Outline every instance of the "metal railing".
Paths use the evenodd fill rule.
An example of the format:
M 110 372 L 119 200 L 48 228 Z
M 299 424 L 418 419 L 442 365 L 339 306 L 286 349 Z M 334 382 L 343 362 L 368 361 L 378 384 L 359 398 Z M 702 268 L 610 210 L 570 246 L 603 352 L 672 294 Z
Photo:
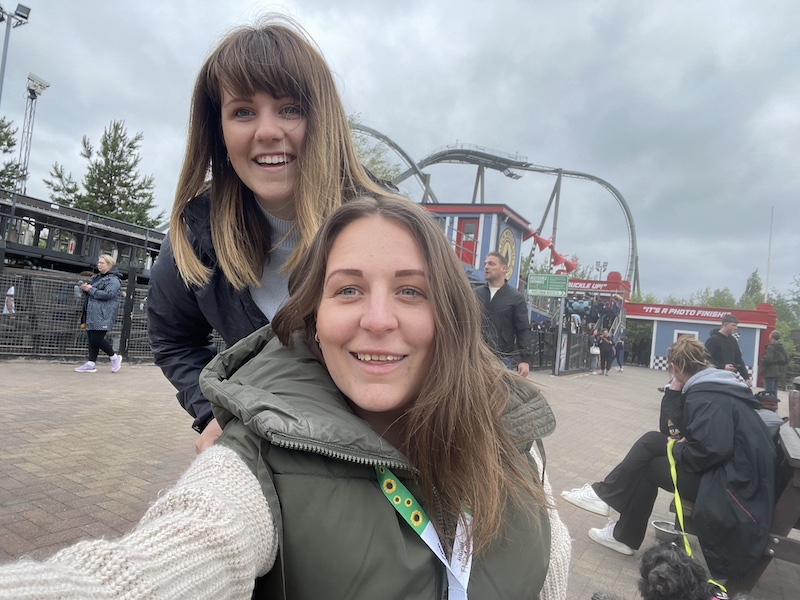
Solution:
M 80 317 L 83 307 L 84 297 L 78 285 L 78 276 L 70 274 L 5 268 L 0 274 L 0 295 L 5 310 L 0 310 L 0 357 L 23 357 L 73 360 L 85 360 L 88 349 L 85 331 L 80 326 Z M 127 360 L 135 362 L 152 362 L 153 358 L 147 333 L 147 286 L 129 281 L 123 283 L 124 296 L 116 323 L 107 337 L 116 351 L 120 352 Z M 220 350 L 226 346 L 215 332 L 213 341 Z M 13 295 L 7 294 L 13 288 Z

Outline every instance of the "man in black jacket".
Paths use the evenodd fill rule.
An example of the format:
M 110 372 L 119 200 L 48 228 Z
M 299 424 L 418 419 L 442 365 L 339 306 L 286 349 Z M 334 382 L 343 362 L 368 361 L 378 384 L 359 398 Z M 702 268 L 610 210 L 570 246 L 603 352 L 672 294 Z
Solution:
M 506 283 L 505 277 L 508 270 L 508 259 L 498 252 L 489 252 L 484 262 L 484 272 L 486 283 L 475 289 L 476 296 L 483 309 L 483 335 L 486 342 L 509 369 L 516 362 L 518 373 L 526 378 L 529 372 L 531 344 L 532 337 L 527 303 L 522 295 Z
M 721 327 L 717 330 L 713 330 L 705 345 L 711 361 L 716 368 L 739 373 L 749 387 L 751 384 L 751 378 L 743 359 L 737 340 L 732 336 L 738 328 L 739 320 L 731 314 L 726 314 L 722 320 Z

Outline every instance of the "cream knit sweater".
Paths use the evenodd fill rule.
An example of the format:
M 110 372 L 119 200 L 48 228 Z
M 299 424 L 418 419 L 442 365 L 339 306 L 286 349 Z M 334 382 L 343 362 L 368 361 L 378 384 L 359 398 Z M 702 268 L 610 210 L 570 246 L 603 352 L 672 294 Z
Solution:
M 256 578 L 270 570 L 275 560 L 277 535 L 272 516 L 257 479 L 233 451 L 216 445 L 199 455 L 173 488 L 163 494 L 147 512 L 133 531 L 116 541 L 85 541 L 64 549 L 45 562 L 25 560 L 0 567 L 0 599 L 18 600 L 137 599 L 159 600 L 250 599 Z M 570 558 L 569 535 L 554 509 L 551 513 L 552 541 L 551 562 L 541 600 L 563 600 L 566 596 L 566 581 Z
M 256 478 L 232 450 L 215 446 L 199 455 L 172 489 L 164 493 L 147 512 L 133 531 L 117 541 L 85 541 L 64 549 L 42 564 L 26 560 L 0 568 L 0 598 L 20 600 L 125 599 L 250 599 L 255 578 L 269 571 L 274 561 L 276 552 L 276 533 L 269 508 Z

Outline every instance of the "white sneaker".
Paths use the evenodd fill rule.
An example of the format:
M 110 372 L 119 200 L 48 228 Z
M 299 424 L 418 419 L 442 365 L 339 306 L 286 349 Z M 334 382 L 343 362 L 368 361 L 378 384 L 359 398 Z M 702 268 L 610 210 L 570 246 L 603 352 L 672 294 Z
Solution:
M 116 373 L 120 370 L 122 362 L 122 358 L 119 354 L 115 354 L 110 357 L 111 367 L 111 372 Z
M 624 544 L 616 540 L 613 536 L 613 532 L 617 522 L 610 520 L 603 528 L 591 528 L 588 533 L 590 539 L 608 548 L 625 555 L 633 555 L 635 550 Z
M 88 360 L 84 365 L 72 369 L 76 372 L 83 373 L 93 373 L 97 372 L 97 370 L 94 362 Z
M 610 514 L 610 507 L 597 496 L 590 484 L 586 483 L 583 487 L 574 489 L 570 491 L 563 491 L 560 496 L 567 501 L 578 507 L 596 514 L 608 517 Z

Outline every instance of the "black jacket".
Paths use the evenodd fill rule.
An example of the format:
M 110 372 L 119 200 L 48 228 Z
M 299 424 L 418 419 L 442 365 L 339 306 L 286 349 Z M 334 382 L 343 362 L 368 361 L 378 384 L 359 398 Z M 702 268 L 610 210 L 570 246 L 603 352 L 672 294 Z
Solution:
M 720 333 L 717 328 L 711 332 L 710 336 L 705 345 L 714 366 L 719 369 L 724 369 L 726 364 L 733 364 L 743 379 L 748 380 L 751 378 L 743 359 L 740 348 L 736 339 L 732 336 L 726 336 Z
M 484 340 L 499 357 L 511 359 L 514 363 L 525 362 L 531 364 L 531 349 L 532 337 L 527 305 L 521 293 L 505 283 L 495 294 L 492 299 L 488 285 L 484 284 L 474 289 L 477 298 L 483 309 L 482 327 Z
M 693 513 L 693 524 L 710 570 L 715 576 L 741 577 L 760 557 L 767 544 L 775 498 L 776 447 L 762 419 L 755 411 L 759 406 L 750 389 L 738 382 L 732 373 L 709 368 L 697 374 L 685 384 L 683 396 L 683 424 L 677 424 L 687 441 L 676 443 L 674 453 L 676 460 L 684 469 L 702 475 Z
M 602 335 L 597 337 L 597 343 L 600 349 L 601 355 L 609 356 L 613 356 L 615 351 L 613 341 L 609 338 L 604 338 Z
M 212 242 L 209 220 L 210 208 L 207 194 L 203 194 L 188 204 L 184 212 L 190 242 L 200 261 L 212 271 L 210 282 L 201 288 L 185 286 L 175 264 L 168 235 L 164 240 L 159 257 L 152 269 L 147 303 L 148 317 L 148 332 L 155 362 L 177 390 L 177 399 L 186 411 L 195 418 L 192 428 L 201 432 L 213 417 L 210 404 L 201 392 L 198 382 L 200 371 L 216 354 L 211 335 L 215 329 L 229 346 L 268 323 L 268 319 L 256 305 L 248 291 L 237 292 L 224 276 L 218 264 Z

